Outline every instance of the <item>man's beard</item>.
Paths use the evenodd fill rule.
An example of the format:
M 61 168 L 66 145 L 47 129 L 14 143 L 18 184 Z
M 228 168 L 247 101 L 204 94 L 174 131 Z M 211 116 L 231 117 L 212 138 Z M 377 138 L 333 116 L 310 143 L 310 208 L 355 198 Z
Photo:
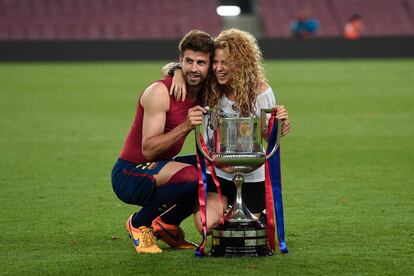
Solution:
M 206 78 L 201 75 L 202 74 L 187 73 L 186 76 L 186 81 L 189 86 L 195 86 L 195 87 L 199 86 L 203 84 Z M 193 79 L 194 78 L 196 79 Z

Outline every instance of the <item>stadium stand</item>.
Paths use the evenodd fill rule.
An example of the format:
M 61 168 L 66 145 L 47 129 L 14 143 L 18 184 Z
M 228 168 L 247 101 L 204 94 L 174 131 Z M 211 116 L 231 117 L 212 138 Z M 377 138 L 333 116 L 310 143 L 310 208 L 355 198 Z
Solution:
M 33 40 L 123 40 L 146 39 L 177 39 L 191 29 L 198 28 L 215 35 L 221 31 L 223 22 L 216 13 L 216 8 L 220 1 L 212 0 L 90 0 L 0 0 L 0 40 Z M 300 10 L 306 7 L 311 9 L 313 17 L 320 21 L 320 27 L 315 37 L 341 37 L 345 22 L 356 12 L 362 15 L 364 26 L 362 36 L 367 37 L 390 36 L 414 36 L 414 0 L 257 0 L 259 15 L 263 24 L 265 38 L 286 38 L 291 36 L 290 24 Z
M 317 35 L 320 37 L 330 37 L 341 36 L 343 27 L 345 23 L 354 13 L 358 13 L 362 15 L 364 24 L 363 36 L 409 36 L 414 34 L 414 0 L 306 0 L 259 0 L 258 2 L 262 16 L 263 23 L 265 31 L 268 37 L 291 37 L 290 25 L 297 12 L 306 7 L 312 9 L 312 16 L 320 21 L 321 25 Z
M 335 9 L 337 15 L 340 22 L 346 22 L 352 14 L 356 12 L 362 15 L 364 27 L 363 32 L 364 36 L 389 36 L 414 35 L 414 25 L 410 18 L 403 1 L 393 0 L 395 1 L 385 0 L 366 1 L 354 0 L 331 0 Z
M 198 28 L 215 35 L 220 31 L 221 25 L 220 17 L 216 13 L 217 1 L 194 0 L 190 1 L 184 0 L 160 0 L 154 1 L 138 0 L 7 0 L 0 0 L 0 39 L 5 40 L 60 40 L 117 39 L 141 39 L 174 38 L 180 37 L 191 29 Z

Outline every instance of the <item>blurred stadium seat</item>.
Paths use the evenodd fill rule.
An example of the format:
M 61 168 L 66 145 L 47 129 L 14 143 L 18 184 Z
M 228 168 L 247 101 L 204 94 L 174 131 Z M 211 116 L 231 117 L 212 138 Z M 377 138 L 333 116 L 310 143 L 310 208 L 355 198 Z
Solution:
M 179 38 L 191 29 L 201 29 L 216 36 L 221 31 L 222 21 L 216 13 L 216 8 L 220 1 L 214 0 L 111 0 L 0 0 L 0 40 L 118 40 Z M 265 36 L 271 38 L 282 38 L 291 36 L 290 25 L 296 14 L 305 7 L 312 9 L 312 16 L 320 21 L 320 28 L 317 33 L 317 37 L 336 37 L 341 36 L 344 24 L 352 14 L 357 13 L 362 15 L 364 25 L 363 36 L 414 36 L 414 0 L 256 0 L 263 25 Z
M 155 1 L 141 0 L 91 0 L 87 1 L 81 0 L 0 0 L 0 39 L 25 40 L 42 40 L 46 39 L 69 40 L 108 39 L 122 39 L 177 38 L 194 28 L 201 29 L 212 34 L 218 34 L 221 26 L 220 17 L 215 13 L 218 1 L 188 0 L 159 0 Z
M 258 3 L 261 11 L 264 28 L 268 37 L 291 37 L 290 24 L 295 17 L 297 12 L 304 8 L 310 8 L 312 11 L 312 16 L 320 21 L 322 27 L 318 31 L 318 37 L 324 37 L 341 36 L 343 26 L 353 13 L 358 13 L 362 15 L 364 25 L 363 36 L 403 36 L 414 35 L 414 0 L 310 0 L 306 1 L 300 0 L 259 0 Z
M 362 15 L 363 18 L 364 28 L 363 32 L 364 36 L 373 36 L 414 35 L 414 27 L 413 22 L 410 18 L 403 1 L 378 0 L 372 1 L 344 0 L 332 0 L 334 6 L 338 17 L 341 22 L 346 22 L 352 14 L 356 12 Z

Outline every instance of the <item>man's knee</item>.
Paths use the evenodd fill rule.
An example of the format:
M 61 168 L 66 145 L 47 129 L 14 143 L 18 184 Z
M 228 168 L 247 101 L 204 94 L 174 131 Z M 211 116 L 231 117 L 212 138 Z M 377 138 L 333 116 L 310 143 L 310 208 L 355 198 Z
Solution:
M 156 181 L 156 186 L 161 186 L 167 184 L 175 183 L 186 182 L 197 182 L 197 171 L 196 167 L 185 163 L 170 161 L 172 162 L 167 162 L 161 170 L 159 170 L 158 174 L 153 175 Z
M 181 183 L 196 183 L 197 181 L 197 169 L 193 166 L 186 166 L 177 172 L 170 178 L 169 182 L 170 184 Z
M 181 169 L 174 174 L 165 184 L 158 186 L 155 190 L 152 200 L 157 202 L 161 204 L 167 204 L 167 206 L 181 202 L 188 202 L 192 206 L 191 209 L 194 210 L 194 206 L 196 201 L 197 195 L 197 182 L 194 180 L 198 177 L 191 174 L 197 173 L 196 172 L 195 168 L 191 166 L 186 166 Z

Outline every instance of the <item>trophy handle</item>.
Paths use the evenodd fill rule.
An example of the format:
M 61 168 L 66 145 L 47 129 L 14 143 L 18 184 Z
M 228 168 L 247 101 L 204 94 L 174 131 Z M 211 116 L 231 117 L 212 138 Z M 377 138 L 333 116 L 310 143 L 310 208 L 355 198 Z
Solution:
M 200 132 L 200 125 L 197 125 L 195 129 L 195 134 L 196 144 L 198 148 L 204 157 L 211 162 L 213 162 L 213 158 L 208 155 L 208 152 L 205 152 L 203 147 L 202 147 L 200 139 L 200 135 L 203 135 Z M 214 109 L 209 109 L 208 111 L 207 109 L 207 114 L 209 114 L 213 113 Z
M 277 126 L 276 141 L 274 146 L 270 153 L 267 155 L 266 156 L 266 160 L 267 160 L 273 156 L 279 147 L 281 134 L 282 122 L 281 120 L 276 119 Z M 266 125 L 266 114 L 274 112 L 274 111 L 273 107 L 272 109 L 261 109 L 261 131 L 267 133 L 268 133 L 268 128 Z

